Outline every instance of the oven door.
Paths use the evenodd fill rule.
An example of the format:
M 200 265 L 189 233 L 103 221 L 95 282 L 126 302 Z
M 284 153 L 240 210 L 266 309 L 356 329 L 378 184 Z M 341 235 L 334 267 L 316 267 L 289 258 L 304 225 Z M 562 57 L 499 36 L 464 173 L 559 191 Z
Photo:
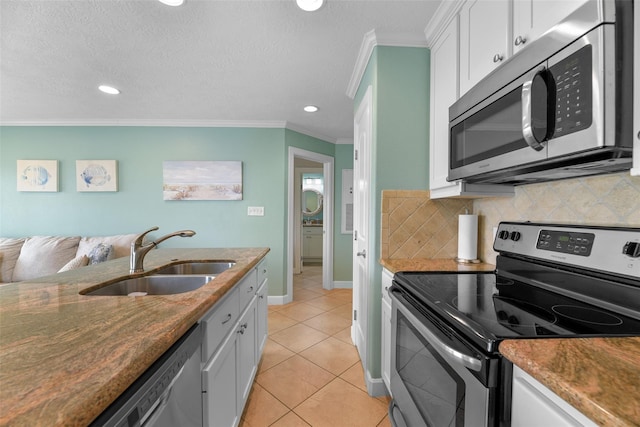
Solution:
M 494 425 L 493 413 L 490 409 L 494 404 L 495 388 L 488 387 L 478 376 L 485 375 L 491 364 L 487 356 L 477 353 L 449 330 L 441 329 L 416 308 L 401 291 L 392 288 L 391 376 L 390 383 L 393 400 L 390 410 L 391 421 L 395 426 L 420 427 L 437 427 L 450 426 L 454 427 Z

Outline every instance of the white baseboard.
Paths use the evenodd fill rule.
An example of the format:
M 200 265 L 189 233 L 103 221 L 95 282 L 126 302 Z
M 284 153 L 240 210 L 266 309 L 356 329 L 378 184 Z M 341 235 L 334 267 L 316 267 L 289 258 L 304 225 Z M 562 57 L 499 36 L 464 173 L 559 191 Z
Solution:
M 369 372 L 365 370 L 365 379 L 367 390 L 369 395 L 375 397 L 384 396 L 388 396 L 389 394 L 382 378 L 372 378 L 369 373 Z
M 291 302 L 291 298 L 287 295 L 282 295 L 284 296 L 268 296 L 268 305 L 283 305 L 288 303 Z
M 351 281 L 334 281 L 334 283 L 333 285 L 335 289 L 352 289 L 353 287 L 353 282 Z

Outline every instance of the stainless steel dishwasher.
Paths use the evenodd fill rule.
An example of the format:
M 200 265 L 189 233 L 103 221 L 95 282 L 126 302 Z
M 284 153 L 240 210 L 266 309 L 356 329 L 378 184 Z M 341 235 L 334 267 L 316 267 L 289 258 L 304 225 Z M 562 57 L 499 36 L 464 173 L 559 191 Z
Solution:
M 202 427 L 202 407 L 200 374 L 202 333 L 201 324 L 196 324 L 164 354 L 110 406 L 93 422 L 90 426 L 139 427 Z

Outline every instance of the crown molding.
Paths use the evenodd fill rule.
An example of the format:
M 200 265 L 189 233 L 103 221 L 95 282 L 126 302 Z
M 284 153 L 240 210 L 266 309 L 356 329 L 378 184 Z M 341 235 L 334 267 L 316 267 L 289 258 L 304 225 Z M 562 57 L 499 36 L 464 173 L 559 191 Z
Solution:
M 286 122 L 284 127 L 289 130 L 293 131 L 327 142 L 331 143 L 336 144 L 336 139 L 322 134 L 317 132 L 311 131 L 293 123 Z
M 428 47 L 432 47 L 439 36 L 449 24 L 453 18 L 457 15 L 465 2 L 465 0 L 450 0 L 441 2 L 425 28 L 424 33 L 426 42 Z
M 367 66 L 371 55 L 376 46 L 416 47 L 427 47 L 426 41 L 423 34 L 417 33 L 387 33 L 371 30 L 364 35 L 354 69 L 349 82 L 346 93 L 349 98 L 354 99 L 356 93 Z
M 352 138 L 338 138 L 335 143 L 337 145 L 353 145 L 354 143 L 354 139 Z

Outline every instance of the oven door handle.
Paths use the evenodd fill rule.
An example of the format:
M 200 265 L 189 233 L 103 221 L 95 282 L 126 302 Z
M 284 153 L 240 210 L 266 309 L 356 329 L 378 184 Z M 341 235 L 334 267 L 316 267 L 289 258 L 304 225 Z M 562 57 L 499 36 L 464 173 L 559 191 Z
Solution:
M 474 357 L 463 353 L 451 347 L 439 339 L 430 329 L 427 325 L 415 318 L 415 316 L 403 305 L 411 303 L 392 290 L 391 297 L 397 300 L 397 308 L 402 311 L 405 316 L 417 323 L 421 324 L 424 328 L 420 328 L 420 332 L 424 334 L 429 343 L 439 350 L 447 355 L 452 359 L 468 369 L 478 372 L 480 372 L 482 367 L 482 362 Z M 401 297 L 405 302 L 400 301 Z

